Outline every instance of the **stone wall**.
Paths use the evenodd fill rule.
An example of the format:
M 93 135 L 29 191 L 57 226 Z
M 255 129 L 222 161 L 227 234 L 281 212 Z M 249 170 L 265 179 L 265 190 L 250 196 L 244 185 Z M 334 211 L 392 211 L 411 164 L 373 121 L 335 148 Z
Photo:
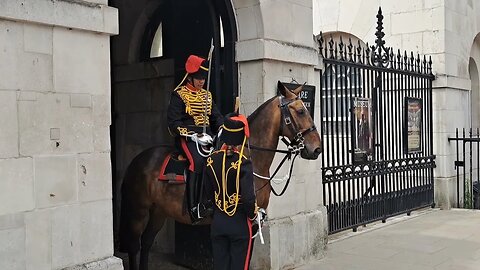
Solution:
M 107 0 L 76 1 L 68 0 L 2 0 L 0 4 L 0 103 L 0 179 L 0 269 L 60 269 L 77 266 L 92 269 L 123 269 L 121 260 L 113 258 L 110 143 L 109 129 L 110 123 L 110 53 L 109 36 L 118 33 L 117 11 L 107 6 Z

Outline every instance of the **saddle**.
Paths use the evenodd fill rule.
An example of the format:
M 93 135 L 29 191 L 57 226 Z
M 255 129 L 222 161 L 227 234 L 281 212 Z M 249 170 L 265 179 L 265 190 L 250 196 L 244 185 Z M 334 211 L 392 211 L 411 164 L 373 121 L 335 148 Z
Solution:
M 161 167 L 158 178 L 159 181 L 168 181 L 169 184 L 185 184 L 185 178 L 184 173 L 188 166 L 188 160 L 179 153 L 177 152 L 172 152 L 167 155 L 164 160 Z

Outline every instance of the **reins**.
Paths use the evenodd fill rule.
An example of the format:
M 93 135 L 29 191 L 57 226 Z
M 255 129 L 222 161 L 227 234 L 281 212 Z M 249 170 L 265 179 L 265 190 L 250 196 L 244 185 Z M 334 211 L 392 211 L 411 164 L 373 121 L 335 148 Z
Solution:
M 253 174 L 257 177 L 268 181 L 262 187 L 258 188 L 255 192 L 256 193 L 262 189 L 266 186 L 270 184 L 272 192 L 275 196 L 282 196 L 285 192 L 290 182 L 292 174 L 294 162 L 296 158 L 299 154 L 302 149 L 303 149 L 289 143 L 285 137 L 283 137 L 282 140 L 287 146 L 289 150 L 284 150 L 272 149 L 248 145 L 249 150 L 252 149 L 261 151 L 276 152 L 281 153 L 286 155 L 284 157 L 278 165 L 271 177 L 266 177 L 258 174 L 254 172 Z M 290 163 L 288 174 L 281 179 L 274 178 L 287 159 Z M 279 194 L 270 183 L 273 182 L 278 181 L 277 185 L 278 184 L 285 181 L 287 182 Z M 292 154 L 294 155 L 292 160 Z

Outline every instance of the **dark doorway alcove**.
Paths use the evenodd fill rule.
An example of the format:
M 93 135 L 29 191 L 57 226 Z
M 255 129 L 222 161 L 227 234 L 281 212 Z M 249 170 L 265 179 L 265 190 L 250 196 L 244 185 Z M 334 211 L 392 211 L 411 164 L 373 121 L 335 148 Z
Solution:
M 109 5 L 118 8 L 119 16 L 120 34 L 111 38 L 112 84 L 112 113 L 111 144 L 114 231 L 116 237 L 118 230 L 121 196 L 120 192 L 123 175 L 130 161 L 140 152 L 154 145 L 172 143 L 173 139 L 168 132 L 166 122 L 166 112 L 171 92 L 185 75 L 184 64 L 187 57 L 191 54 L 207 57 L 212 38 L 215 48 L 213 55 L 210 88 L 218 107 L 224 114 L 233 110 L 235 97 L 238 92 L 238 69 L 235 60 L 235 43 L 237 39 L 237 32 L 234 11 L 231 1 L 227 0 L 110 0 Z M 199 238 L 193 235 L 208 235 L 208 229 L 185 227 L 169 221 L 159 234 L 154 249 L 161 253 L 172 254 L 180 261 L 184 260 L 201 265 L 199 258 L 207 256 L 201 252 L 178 250 L 186 239 L 177 237 L 181 230 L 181 237 Z M 182 249 L 198 246 L 203 246 L 208 239 L 201 239 L 193 244 L 188 244 Z

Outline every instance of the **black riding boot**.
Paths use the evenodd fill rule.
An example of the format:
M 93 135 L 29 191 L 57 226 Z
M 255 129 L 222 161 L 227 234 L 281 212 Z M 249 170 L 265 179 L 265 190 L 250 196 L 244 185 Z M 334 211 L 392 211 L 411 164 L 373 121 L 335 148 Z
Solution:
M 213 203 L 211 199 L 209 198 L 205 199 L 204 196 L 204 190 L 203 175 L 197 175 L 196 184 L 196 188 L 197 194 L 196 192 L 197 203 L 198 201 L 197 207 L 193 210 L 197 215 L 199 217 L 203 218 L 208 217 L 213 215 Z
M 191 218 L 192 224 L 193 224 L 199 221 L 201 217 L 199 217 L 197 211 L 196 211 L 198 203 L 197 190 L 196 190 L 198 178 L 198 174 L 195 174 L 197 173 L 191 171 L 187 171 L 186 188 L 187 206 L 187 210 Z
M 193 224 L 194 224 L 201 220 L 202 218 L 210 216 L 213 214 L 213 204 L 211 200 L 203 201 L 203 183 L 201 177 L 202 175 L 194 172 L 188 171 L 187 176 L 186 186 L 187 198 L 187 205 L 190 216 Z

